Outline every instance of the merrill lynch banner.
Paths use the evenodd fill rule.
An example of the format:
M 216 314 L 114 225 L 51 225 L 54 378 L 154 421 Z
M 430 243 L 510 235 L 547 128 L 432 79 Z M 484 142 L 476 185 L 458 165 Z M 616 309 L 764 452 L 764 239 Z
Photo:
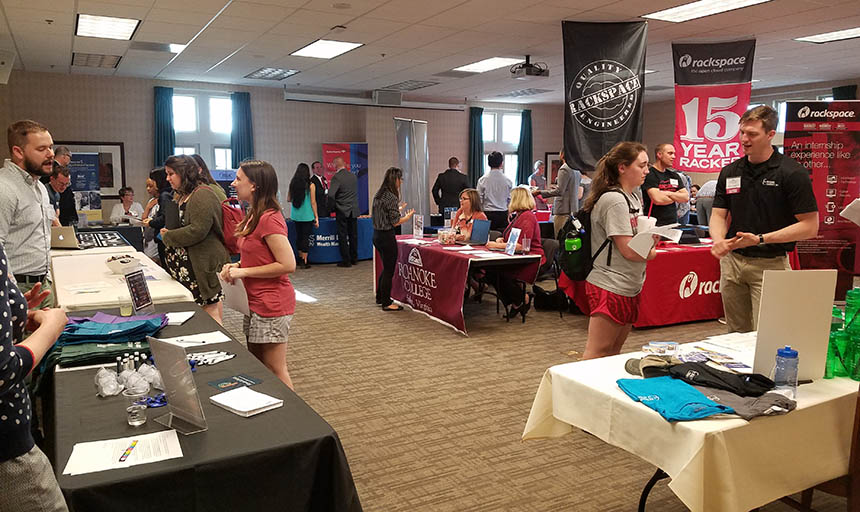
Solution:
M 677 157 L 673 166 L 681 171 L 702 172 L 719 172 L 724 166 L 741 157 L 739 130 L 739 120 L 748 107 L 750 98 L 752 70 L 755 48 L 755 40 L 716 43 L 672 43 L 673 52 L 676 110 L 674 144 Z
M 642 136 L 642 98 L 644 90 L 644 72 L 647 26 L 647 22 L 611 23 L 590 23 L 562 21 L 564 48 L 565 76 L 565 102 L 564 147 L 567 162 L 572 168 L 593 169 L 600 158 L 618 142 L 627 140 L 638 141 Z

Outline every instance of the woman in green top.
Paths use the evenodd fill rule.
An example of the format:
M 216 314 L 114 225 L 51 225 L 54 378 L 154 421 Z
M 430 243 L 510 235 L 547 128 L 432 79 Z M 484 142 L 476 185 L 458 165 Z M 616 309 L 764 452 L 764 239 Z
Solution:
M 309 248 L 309 239 L 312 234 L 312 229 L 319 226 L 318 212 L 315 195 L 315 186 L 310 180 L 310 169 L 306 163 L 300 163 L 290 183 L 288 193 L 288 202 L 292 204 L 291 219 L 296 223 L 297 237 L 297 247 L 299 255 L 297 266 L 307 269 L 311 267 L 306 260 Z
M 222 215 L 220 200 L 204 180 L 195 159 L 186 155 L 178 155 L 169 157 L 165 163 L 167 179 L 174 191 L 174 199 L 179 206 L 180 227 L 175 229 L 162 228 L 160 232 L 166 248 L 166 267 L 173 277 L 191 291 L 195 301 L 218 322 L 222 322 L 222 300 L 223 295 L 217 275 L 223 265 L 230 260 L 223 244 Z

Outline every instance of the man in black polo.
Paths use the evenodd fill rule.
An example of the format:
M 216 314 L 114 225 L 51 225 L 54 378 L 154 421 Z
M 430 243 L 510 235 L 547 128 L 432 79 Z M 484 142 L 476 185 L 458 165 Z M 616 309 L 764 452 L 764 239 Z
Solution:
M 673 224 L 678 222 L 676 203 L 685 203 L 689 201 L 689 196 L 683 178 L 670 168 L 675 158 L 675 148 L 670 144 L 663 143 L 656 146 L 655 153 L 656 161 L 650 168 L 641 189 L 644 202 L 643 206 L 645 214 L 656 218 L 658 226 Z
M 709 226 L 714 245 L 710 252 L 720 260 L 721 272 L 720 288 L 729 332 L 745 332 L 757 329 L 762 279 L 765 270 L 790 270 L 787 253 L 794 249 L 796 241 L 816 237 L 819 225 L 817 205 L 808 171 L 795 161 L 781 154 L 771 144 L 778 121 L 777 113 L 770 106 L 760 106 L 747 111 L 740 119 L 741 142 L 745 156 L 723 168 L 718 178 Z

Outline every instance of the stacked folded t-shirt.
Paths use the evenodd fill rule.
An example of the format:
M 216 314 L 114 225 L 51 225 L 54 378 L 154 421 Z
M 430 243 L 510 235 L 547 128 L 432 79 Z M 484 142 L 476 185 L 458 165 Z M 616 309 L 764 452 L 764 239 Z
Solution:
M 684 363 L 677 358 L 666 356 L 649 355 L 639 359 L 629 359 L 625 365 L 626 371 L 633 375 L 641 375 L 646 379 L 618 379 L 617 384 L 627 395 L 656 411 L 669 421 L 680 421 L 704 418 L 717 414 L 736 414 L 747 420 L 758 416 L 784 414 L 796 408 L 796 402 L 778 393 L 768 392 L 775 387 L 773 381 L 759 374 L 739 374 L 722 371 L 702 363 L 692 362 Z

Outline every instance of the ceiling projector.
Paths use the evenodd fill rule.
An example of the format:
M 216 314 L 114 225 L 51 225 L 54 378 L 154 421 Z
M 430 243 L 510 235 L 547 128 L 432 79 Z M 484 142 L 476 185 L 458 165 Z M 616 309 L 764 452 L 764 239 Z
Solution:
M 542 62 L 534 63 L 530 63 L 530 55 L 525 55 L 525 62 L 516 64 L 510 68 L 511 77 L 515 79 L 526 80 L 533 78 L 549 77 L 549 70 L 546 64 Z

